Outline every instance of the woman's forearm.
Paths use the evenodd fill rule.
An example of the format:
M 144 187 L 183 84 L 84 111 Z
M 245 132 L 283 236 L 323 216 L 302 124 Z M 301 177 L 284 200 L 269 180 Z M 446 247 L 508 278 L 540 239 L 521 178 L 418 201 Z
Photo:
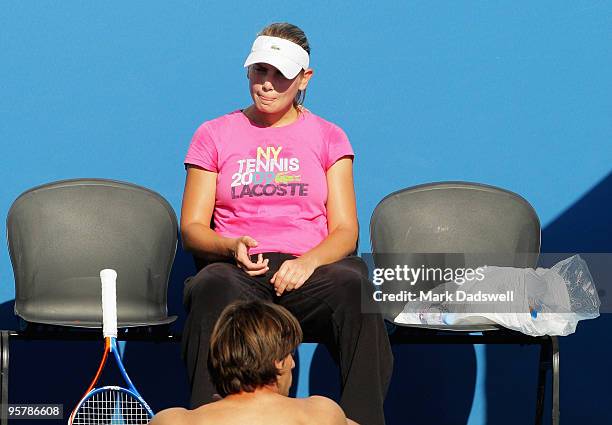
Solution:
M 313 261 L 316 267 L 335 262 L 352 253 L 356 247 L 358 230 L 348 227 L 339 227 L 334 230 L 317 246 L 303 254 L 301 257 Z
M 209 227 L 198 223 L 191 223 L 181 229 L 182 241 L 183 248 L 188 251 L 192 252 L 196 255 L 201 257 L 213 255 L 225 257 L 231 257 L 233 247 L 235 243 L 234 239 L 221 236 Z

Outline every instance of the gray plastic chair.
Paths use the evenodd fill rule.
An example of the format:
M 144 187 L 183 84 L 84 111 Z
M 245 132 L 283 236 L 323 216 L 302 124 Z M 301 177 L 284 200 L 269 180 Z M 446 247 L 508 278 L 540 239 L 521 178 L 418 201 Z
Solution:
M 536 267 L 540 245 L 540 223 L 534 208 L 521 196 L 503 189 L 482 184 L 463 182 L 441 182 L 420 185 L 404 189 L 386 196 L 376 207 L 371 218 L 370 229 L 373 257 L 376 267 L 394 267 L 395 263 L 417 268 L 422 265 L 429 267 L 477 267 L 485 264 L 492 265 L 520 267 Z M 427 342 L 449 343 L 449 339 L 442 336 L 452 334 L 451 343 L 476 343 L 480 342 L 525 343 L 541 344 L 540 366 L 536 412 L 536 424 L 541 423 L 544 397 L 546 372 L 552 363 L 553 407 L 553 424 L 559 424 L 559 362 L 558 342 L 556 337 L 533 338 L 516 332 L 506 331 L 501 327 L 486 320 L 479 324 L 465 326 L 399 325 L 405 327 L 429 328 Z M 389 309 L 386 305 L 382 316 L 390 323 L 404 307 L 401 302 L 397 307 Z M 396 336 L 395 340 L 407 343 L 420 341 L 413 334 L 404 339 Z M 421 281 L 419 288 L 428 289 L 441 282 L 427 282 L 428 287 Z M 472 332 L 484 332 L 479 337 Z M 401 326 L 397 333 L 401 335 Z
M 9 250 L 15 278 L 15 313 L 27 322 L 86 328 L 101 328 L 101 292 L 99 271 L 104 268 L 114 268 L 118 271 L 117 289 L 118 327 L 169 325 L 177 316 L 169 317 L 167 311 L 167 286 L 177 246 L 178 231 L 177 218 L 170 204 L 160 195 L 150 190 L 133 184 L 103 179 L 76 179 L 54 182 L 33 188 L 20 195 L 10 208 L 7 219 L 7 233 Z

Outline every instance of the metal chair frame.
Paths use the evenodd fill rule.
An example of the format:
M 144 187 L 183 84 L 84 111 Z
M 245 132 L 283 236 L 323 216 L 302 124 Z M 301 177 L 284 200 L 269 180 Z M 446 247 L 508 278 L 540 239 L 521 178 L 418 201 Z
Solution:
M 550 336 L 534 337 L 506 329 L 498 325 L 451 326 L 411 325 L 392 324 L 390 339 L 392 344 L 507 344 L 540 345 L 536 406 L 535 425 L 541 425 L 543 420 L 544 402 L 547 372 L 551 370 L 552 388 L 552 425 L 558 425 L 560 417 L 559 398 L 559 345 L 557 336 Z M 475 183 L 456 181 L 431 183 L 410 187 L 391 193 L 380 201 L 377 207 L 389 198 L 407 191 L 419 191 L 424 189 L 448 187 L 471 188 L 503 193 L 515 197 L 531 209 L 536 220 L 537 215 L 528 201 L 514 193 L 497 187 Z M 375 256 L 374 240 L 372 240 L 373 252 Z M 376 212 L 376 208 L 372 216 L 372 222 Z M 371 238 L 374 239 L 373 232 L 371 230 Z

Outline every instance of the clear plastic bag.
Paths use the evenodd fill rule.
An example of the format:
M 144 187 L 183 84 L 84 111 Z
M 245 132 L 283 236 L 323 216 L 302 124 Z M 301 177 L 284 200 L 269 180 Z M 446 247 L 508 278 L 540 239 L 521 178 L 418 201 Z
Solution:
M 500 294 L 512 292 L 513 296 L 511 301 L 491 304 L 485 311 L 474 311 L 474 304 L 446 301 L 440 302 L 416 301 L 407 303 L 402 312 L 395 319 L 395 323 L 438 325 L 471 325 L 496 323 L 503 326 L 532 336 L 551 335 L 565 336 L 575 332 L 578 320 L 598 318 L 600 302 L 593 280 L 586 263 L 578 254 L 556 263 L 551 269 L 541 268 L 535 269 L 490 266 L 485 268 L 483 281 L 474 280 L 461 285 L 454 282 L 443 283 L 432 290 L 433 294 L 457 293 L 458 289 L 469 294 L 475 294 L 484 292 Z
M 582 319 L 592 319 L 599 316 L 600 301 L 593 280 L 586 263 L 579 255 L 575 255 L 554 265 L 550 270 L 558 274 L 565 282 L 570 302 L 570 311 L 578 315 Z

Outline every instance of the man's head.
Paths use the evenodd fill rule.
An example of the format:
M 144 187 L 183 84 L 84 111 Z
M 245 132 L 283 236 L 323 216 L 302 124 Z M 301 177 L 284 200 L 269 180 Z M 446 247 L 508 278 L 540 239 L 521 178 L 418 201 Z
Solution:
M 216 323 L 211 336 L 208 359 L 208 368 L 213 383 L 222 397 L 243 391 L 251 392 L 258 388 L 269 385 L 277 385 L 280 394 L 287 395 L 291 384 L 291 370 L 294 366 L 292 355 L 302 339 L 302 332 L 298 322 L 285 308 L 271 303 L 256 301 L 241 301 L 229 305 L 224 309 Z

